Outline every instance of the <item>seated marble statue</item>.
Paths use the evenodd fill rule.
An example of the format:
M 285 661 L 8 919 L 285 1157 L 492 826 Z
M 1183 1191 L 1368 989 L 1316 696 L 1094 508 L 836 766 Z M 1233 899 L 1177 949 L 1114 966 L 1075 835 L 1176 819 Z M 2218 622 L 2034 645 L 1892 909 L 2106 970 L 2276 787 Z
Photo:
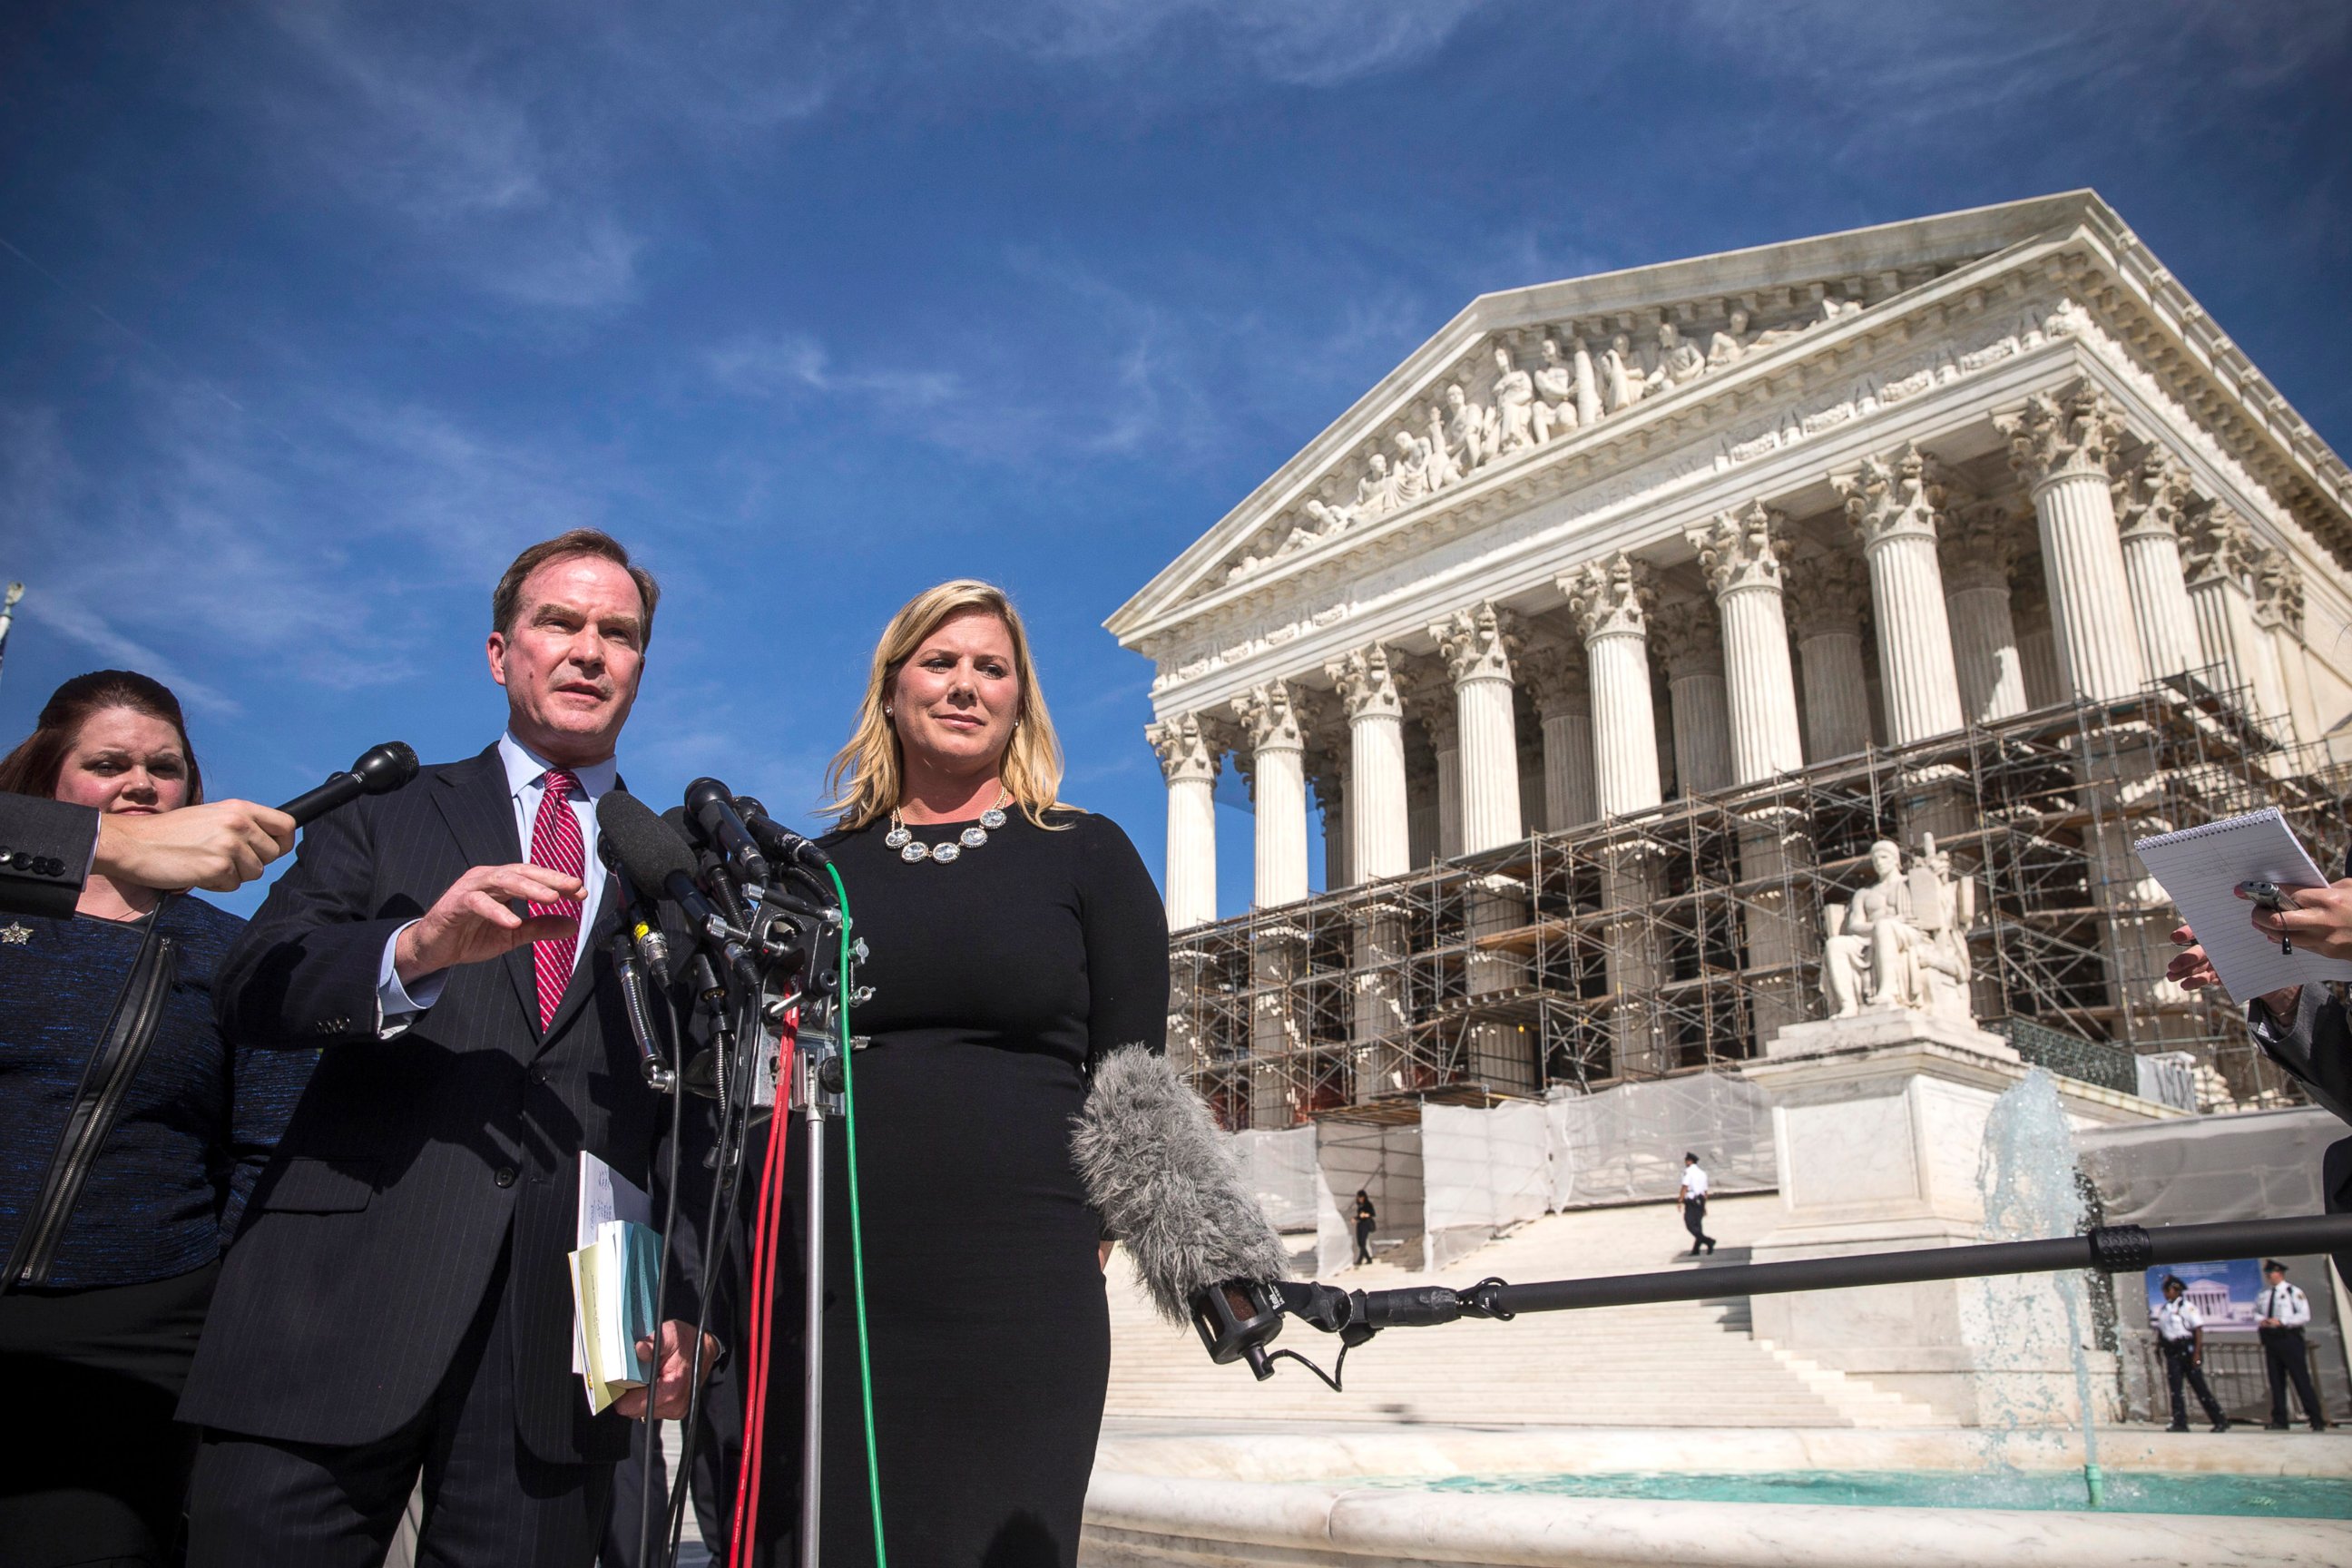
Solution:
M 1496 370 L 1493 411 L 1494 448 L 1499 456 L 1538 445 L 1549 437 L 1549 412 L 1538 398 L 1532 376 L 1515 363 L 1509 350 L 1498 344 L 1494 354 Z
M 1654 393 L 1671 389 L 1694 380 L 1707 369 L 1706 359 L 1695 345 L 1683 339 L 1675 323 L 1660 322 L 1657 331 L 1658 362 L 1648 376 L 1649 391 Z
M 1575 372 L 1554 337 L 1545 336 L 1541 345 L 1543 365 L 1532 376 L 1539 401 L 1538 409 L 1554 432 L 1564 432 L 1577 426 L 1580 419 L 1577 409 Z
M 1613 335 L 1609 348 L 1602 356 L 1601 371 L 1607 412 L 1614 414 L 1638 402 L 1648 388 L 1648 372 L 1633 352 L 1630 336 L 1622 331 Z
M 1444 433 L 1453 449 L 1459 454 L 1459 465 L 1465 471 L 1481 467 L 1494 456 L 1492 435 L 1493 411 L 1482 405 L 1468 403 L 1464 386 L 1456 383 L 1446 387 L 1446 420 Z
M 1366 471 L 1360 480 L 1353 510 L 1354 516 L 1360 520 L 1378 517 L 1393 509 L 1395 502 L 1393 483 L 1388 472 L 1386 456 L 1375 450 L 1369 458 Z
M 1430 436 L 1424 440 L 1426 481 L 1431 491 L 1438 490 L 1462 478 L 1462 463 L 1448 445 L 1444 417 L 1437 405 L 1433 403 L 1424 408 Z
M 1431 489 L 1429 482 L 1429 455 L 1427 444 L 1407 430 L 1398 430 L 1392 438 L 1398 458 L 1392 470 L 1391 487 L 1394 502 L 1400 508 L 1412 504 L 1427 496 Z
M 1899 1007 L 1928 1012 L 1966 1022 L 1971 1018 L 1966 929 L 1973 916 L 1973 881 L 1953 878 L 1948 852 L 1937 852 L 1929 836 L 1906 877 L 1899 847 L 1885 839 L 1872 845 L 1870 861 L 1876 879 L 1844 904 L 1826 903 L 1822 984 L 1832 1017 L 1853 1016 L 1863 1009 Z

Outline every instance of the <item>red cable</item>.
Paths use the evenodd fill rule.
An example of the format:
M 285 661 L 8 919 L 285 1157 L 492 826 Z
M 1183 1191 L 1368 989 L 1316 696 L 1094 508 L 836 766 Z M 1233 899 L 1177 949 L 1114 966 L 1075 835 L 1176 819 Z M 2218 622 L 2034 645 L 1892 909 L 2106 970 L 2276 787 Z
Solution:
M 787 1013 L 779 1044 L 776 1105 L 770 1120 L 771 1134 L 761 1179 L 752 1238 L 749 1339 L 744 1384 L 744 1433 L 729 1557 L 730 1564 L 743 1565 L 747 1546 L 755 1546 L 770 1380 L 774 1284 L 782 1213 L 782 1163 L 789 1127 L 789 1104 L 797 1013 Z

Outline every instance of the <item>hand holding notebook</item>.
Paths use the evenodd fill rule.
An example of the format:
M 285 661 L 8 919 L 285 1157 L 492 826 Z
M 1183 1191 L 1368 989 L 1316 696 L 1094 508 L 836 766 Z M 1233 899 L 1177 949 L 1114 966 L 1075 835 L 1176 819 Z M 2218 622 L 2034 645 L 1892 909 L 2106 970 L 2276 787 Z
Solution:
M 2285 889 L 2326 887 L 2329 879 L 2312 860 L 2276 808 L 2138 840 L 2135 849 L 2193 930 L 2226 990 L 2240 1002 L 2306 983 L 2352 979 L 2352 963 L 2298 949 L 2282 952 L 2282 944 L 2252 925 L 2252 906 L 2236 892 L 2242 883 L 2268 882 Z

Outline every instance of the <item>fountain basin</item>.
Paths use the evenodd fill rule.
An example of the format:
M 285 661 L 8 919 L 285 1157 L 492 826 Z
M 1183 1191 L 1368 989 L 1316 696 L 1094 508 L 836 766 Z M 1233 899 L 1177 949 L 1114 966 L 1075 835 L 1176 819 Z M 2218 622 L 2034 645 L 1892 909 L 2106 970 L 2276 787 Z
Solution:
M 2050 1482 L 2080 1466 L 2080 1435 L 1857 1430 L 1491 1432 L 1425 1428 L 1412 1432 L 1107 1435 L 1089 1496 L 1081 1562 L 1090 1568 L 1183 1563 L 1373 1568 L 1404 1564 L 1659 1565 L 1908 1564 L 1985 1568 L 1999 1564 L 2328 1563 L 2352 1563 L 2352 1523 L 2321 1519 L 2022 1510 L 2019 1508 L 1872 1506 L 1547 1495 L 1502 1488 L 1545 1486 L 1544 1477 L 1608 1475 L 1611 1489 L 1640 1489 L 1639 1474 L 1738 1476 L 1760 1484 L 1775 1474 L 1907 1471 L 1964 1477 L 2009 1467 Z M 2210 1437 L 2113 1428 L 2099 1434 L 2107 1469 L 2156 1478 L 2256 1476 L 2352 1486 L 2352 1438 L 2240 1433 Z

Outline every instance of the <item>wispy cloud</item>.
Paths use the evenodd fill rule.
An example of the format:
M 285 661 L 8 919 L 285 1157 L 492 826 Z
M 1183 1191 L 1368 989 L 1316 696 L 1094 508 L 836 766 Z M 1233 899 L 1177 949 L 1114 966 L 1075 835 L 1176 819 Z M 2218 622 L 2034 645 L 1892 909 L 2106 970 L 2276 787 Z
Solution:
M 973 25 L 1011 46 L 1049 60 L 1112 60 L 1147 63 L 1179 38 L 1237 60 L 1273 81 L 1320 88 L 1345 83 L 1411 63 L 1441 47 L 1486 0 L 1031 0 L 1028 4 L 985 7 L 969 14 Z
M 824 345 L 808 333 L 785 331 L 742 333 L 709 351 L 703 360 L 713 379 L 730 391 L 757 397 L 781 397 L 816 394 L 835 398 L 866 400 L 894 409 L 929 408 L 955 399 L 963 390 L 958 374 L 941 370 L 843 369 L 836 366 Z

